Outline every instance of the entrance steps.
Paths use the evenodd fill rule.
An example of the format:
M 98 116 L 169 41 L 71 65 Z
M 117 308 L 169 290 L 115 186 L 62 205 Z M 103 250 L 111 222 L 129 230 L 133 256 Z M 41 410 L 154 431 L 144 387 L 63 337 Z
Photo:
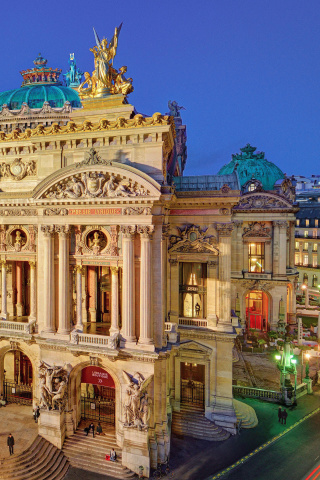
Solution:
M 229 433 L 209 420 L 205 417 L 203 409 L 193 405 L 181 404 L 180 412 L 173 412 L 172 419 L 172 432 L 181 436 L 188 436 L 199 439 L 211 441 L 222 441 L 227 439 L 230 435 Z
M 245 403 L 235 399 L 233 399 L 233 404 L 235 411 L 236 416 L 238 421 L 241 421 L 241 428 L 253 428 L 257 426 L 258 425 L 258 421 L 256 413 L 254 409 L 250 406 L 246 404 Z
M 135 475 L 132 471 L 122 466 L 122 450 L 117 446 L 114 428 L 106 425 L 102 424 L 103 433 L 100 435 L 95 435 L 93 439 L 91 431 L 87 437 L 84 431 L 86 425 L 82 422 L 74 435 L 66 439 L 63 448 L 63 452 L 68 458 L 72 466 L 95 473 L 106 475 L 121 479 L 133 478 Z M 110 453 L 111 448 L 114 448 L 117 454 L 117 462 L 106 461 L 105 456 Z
M 65 476 L 70 465 L 67 459 L 61 451 L 49 442 L 38 435 L 29 448 L 18 455 L 13 455 L 8 458 L 0 460 L 0 480 L 62 480 Z

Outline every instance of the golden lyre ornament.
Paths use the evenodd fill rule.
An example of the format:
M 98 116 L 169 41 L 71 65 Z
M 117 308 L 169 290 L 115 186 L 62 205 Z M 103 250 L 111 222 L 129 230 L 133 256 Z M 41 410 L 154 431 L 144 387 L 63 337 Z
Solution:
M 114 35 L 109 43 L 105 37 L 101 41 L 93 28 L 96 41 L 96 46 L 90 49 L 94 56 L 94 64 L 95 68 L 91 75 L 88 71 L 84 73 L 85 80 L 81 84 L 78 89 L 79 95 L 81 99 L 90 98 L 99 98 L 115 94 L 120 94 L 127 95 L 133 91 L 132 78 L 127 78 L 123 75 L 127 72 L 127 67 L 123 66 L 117 71 L 113 66 L 113 62 L 117 49 L 119 36 L 122 26 L 122 22 L 119 27 L 115 29 Z

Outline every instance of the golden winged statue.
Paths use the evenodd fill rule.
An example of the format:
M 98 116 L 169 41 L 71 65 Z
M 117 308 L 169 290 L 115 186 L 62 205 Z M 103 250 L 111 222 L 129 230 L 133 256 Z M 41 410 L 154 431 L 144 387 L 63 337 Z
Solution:
M 113 61 L 117 51 L 119 35 L 122 27 L 122 22 L 120 26 L 115 28 L 114 35 L 109 43 L 106 37 L 100 40 L 94 28 L 94 32 L 96 45 L 90 49 L 94 56 L 94 66 L 95 68 L 91 75 L 88 71 L 83 74 L 85 78 L 78 89 L 79 95 L 81 99 L 99 97 L 104 97 L 108 95 L 118 94 L 127 95 L 133 91 L 132 81 L 131 77 L 127 79 L 123 74 L 126 73 L 127 67 L 125 66 L 121 67 L 118 72 L 113 66 Z

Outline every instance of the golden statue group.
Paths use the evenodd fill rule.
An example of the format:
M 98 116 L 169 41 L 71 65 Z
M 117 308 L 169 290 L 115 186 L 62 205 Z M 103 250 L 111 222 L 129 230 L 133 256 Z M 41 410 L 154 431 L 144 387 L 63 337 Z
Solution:
M 127 95 L 133 91 L 132 78 L 126 78 L 125 75 L 127 67 L 123 66 L 117 71 L 113 66 L 113 62 L 117 49 L 119 36 L 122 25 L 115 29 L 114 35 L 108 45 L 108 39 L 104 38 L 100 41 L 95 29 L 94 30 L 96 45 L 89 50 L 94 54 L 94 64 L 95 68 L 91 75 L 88 71 L 84 73 L 85 80 L 81 84 L 78 89 L 79 95 L 81 99 L 99 97 L 103 97 L 108 95 L 119 94 Z

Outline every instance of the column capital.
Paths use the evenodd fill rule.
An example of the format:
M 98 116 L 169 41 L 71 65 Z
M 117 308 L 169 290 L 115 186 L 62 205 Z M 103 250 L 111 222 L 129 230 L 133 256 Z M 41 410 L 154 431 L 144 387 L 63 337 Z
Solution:
M 151 239 L 154 232 L 154 225 L 151 225 L 147 226 L 139 226 L 137 227 L 137 231 L 140 235 L 143 238 L 147 238 Z
M 30 269 L 35 269 L 36 267 L 36 262 L 34 261 L 29 261 L 28 264 L 29 262 Z
M 83 266 L 81 265 L 77 265 L 73 267 L 75 268 L 74 269 L 75 273 L 79 273 L 82 274 L 84 273 Z
M 124 238 L 128 238 L 132 239 L 136 231 L 136 227 L 135 225 L 133 226 L 122 225 L 121 228 L 121 232 Z
M 232 233 L 234 225 L 232 224 L 234 223 L 216 223 L 216 228 L 219 234 L 219 237 L 230 237 Z
M 112 274 L 118 274 L 119 270 L 119 267 L 115 266 L 111 266 L 110 269 Z
M 241 220 L 233 220 L 232 222 L 235 228 L 241 228 L 243 224 L 243 221 Z
M 57 225 L 55 226 L 55 230 L 59 235 L 59 237 L 65 237 L 69 235 L 70 231 L 70 226 L 68 225 Z
M 278 221 L 273 221 L 273 226 L 276 226 L 280 228 L 281 229 L 286 229 L 288 225 L 286 221 L 276 220 Z
M 53 225 L 41 225 L 41 230 L 43 233 L 45 237 L 52 237 L 54 234 L 55 230 L 55 226 Z

